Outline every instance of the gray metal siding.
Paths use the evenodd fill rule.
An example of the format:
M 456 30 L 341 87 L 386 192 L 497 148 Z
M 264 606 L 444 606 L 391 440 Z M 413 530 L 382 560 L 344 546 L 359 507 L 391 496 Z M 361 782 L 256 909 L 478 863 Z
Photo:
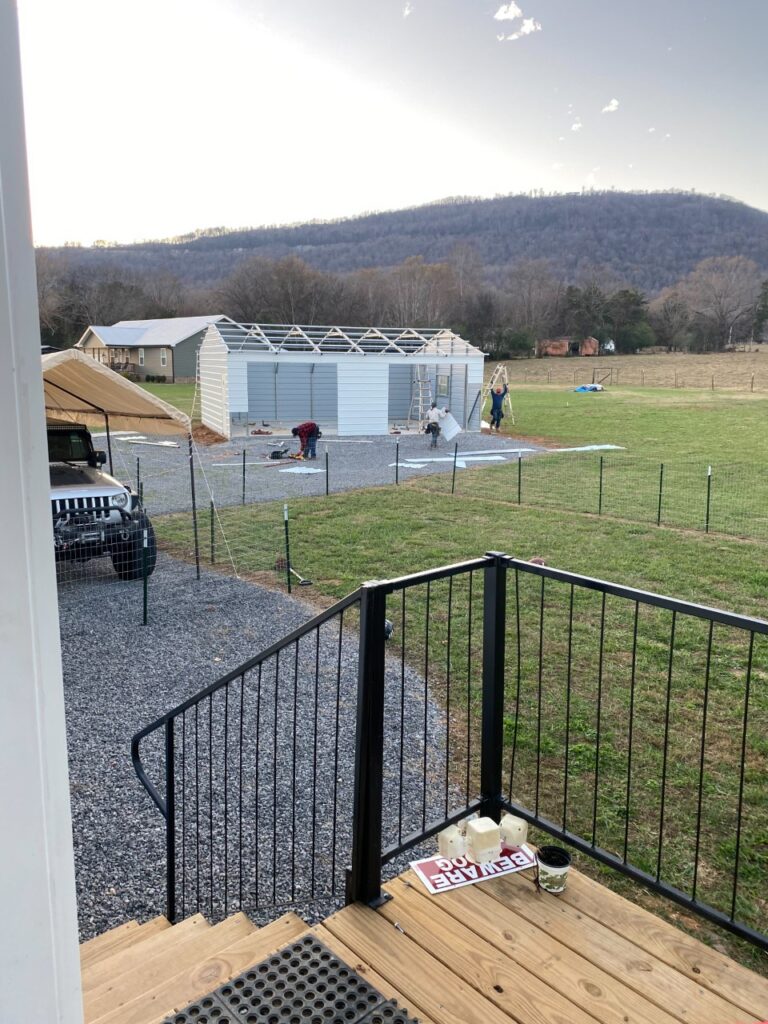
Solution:
M 279 422 L 298 424 L 312 418 L 311 413 L 311 363 L 278 363 L 276 380 L 277 394 L 277 403 L 276 418 Z
M 263 421 L 271 422 L 276 419 L 275 378 L 277 367 L 275 363 L 248 362 L 247 366 L 248 416 L 250 422 L 259 423 Z
M 456 420 L 462 427 L 466 427 L 466 417 L 469 411 L 466 406 L 465 367 L 460 365 L 451 366 L 450 407 L 451 411 Z
M 338 418 L 338 376 L 336 364 L 317 363 L 311 366 L 310 391 L 310 417 L 320 425 L 336 425 Z
M 409 415 L 413 384 L 413 367 L 409 365 L 400 365 L 392 364 L 389 368 L 389 391 L 388 414 L 390 421 L 405 421 Z

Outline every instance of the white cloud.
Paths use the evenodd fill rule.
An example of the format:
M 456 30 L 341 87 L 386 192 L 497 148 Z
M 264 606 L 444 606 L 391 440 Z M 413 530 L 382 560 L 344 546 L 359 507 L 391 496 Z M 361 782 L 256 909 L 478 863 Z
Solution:
M 565 166 L 564 164 L 559 162 L 556 162 L 551 165 L 551 169 L 554 171 L 558 171 L 562 170 Z
M 571 126 L 571 132 L 578 132 L 582 130 L 583 126 L 580 118 L 577 118 L 575 122 Z
M 606 106 L 602 108 L 602 113 L 612 113 L 616 111 L 619 106 L 619 102 L 617 98 L 612 98 Z
M 519 6 L 514 1 L 503 5 L 496 11 L 494 18 L 496 20 L 514 20 L 521 17 L 523 13 Z
M 664 139 L 670 139 L 671 137 L 671 133 L 667 133 L 664 135 Z
M 656 128 L 655 127 L 651 127 L 648 129 L 648 133 L 651 134 L 655 133 L 656 132 Z
M 542 27 L 541 23 L 532 18 L 523 19 L 522 27 L 517 31 L 505 37 L 506 41 L 514 41 L 535 32 L 541 31 Z
M 413 8 L 410 2 L 406 2 L 403 8 L 402 14 L 403 18 L 408 18 L 413 11 Z
M 564 136 L 560 136 L 557 141 L 561 143 L 565 141 L 565 137 Z

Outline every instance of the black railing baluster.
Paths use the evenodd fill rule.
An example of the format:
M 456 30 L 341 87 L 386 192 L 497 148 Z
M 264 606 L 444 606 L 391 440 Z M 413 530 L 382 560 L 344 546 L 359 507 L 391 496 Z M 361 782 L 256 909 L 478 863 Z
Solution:
M 483 679 L 481 745 L 481 813 L 498 820 L 502 801 L 502 785 L 505 643 L 506 605 L 506 556 L 497 552 L 487 552 L 490 563 L 484 571 L 483 614 Z
M 444 768 L 445 778 L 444 801 L 444 813 L 447 818 L 449 807 L 449 779 L 451 735 L 451 633 L 453 594 L 453 577 L 449 577 L 447 628 L 446 653 L 446 666 L 445 670 L 446 682 L 446 705 L 445 720 L 446 724 L 445 747 L 445 763 Z
M 471 719 L 472 697 L 472 663 L 473 589 L 474 573 L 470 572 L 469 577 L 467 645 L 466 730 L 466 772 L 465 803 L 469 807 L 470 799 L 471 777 Z
M 361 587 L 357 719 L 356 726 L 352 856 L 347 889 L 347 900 L 373 905 L 381 901 L 383 752 L 384 687 L 386 596 L 385 589 L 373 582 Z
M 258 668 L 256 701 L 255 742 L 255 773 L 254 806 L 254 888 L 255 905 L 259 906 L 260 884 L 260 836 L 261 832 L 260 823 L 260 755 L 261 751 L 260 742 L 261 718 L 262 672 L 263 665 L 259 664 Z
M 593 798 L 592 836 L 592 845 L 597 845 L 597 826 L 599 791 L 601 740 L 602 714 L 602 696 L 605 624 L 606 595 L 604 591 L 602 595 L 599 647 L 597 709 L 595 756 L 595 768 Z
M 166 913 L 167 920 L 173 924 L 176 920 L 176 883 L 175 876 L 176 854 L 175 790 L 175 777 L 174 718 L 170 718 L 166 723 L 165 732 L 166 786 L 166 889 L 168 895 Z
M 196 848 L 196 911 L 199 912 L 201 905 L 201 893 L 200 888 L 201 882 L 200 867 L 201 863 L 200 852 L 200 788 L 199 769 L 200 765 L 199 750 L 199 705 L 195 704 L 195 826 Z
M 625 807 L 625 821 L 623 855 L 623 861 L 627 863 L 630 818 L 631 820 L 631 798 L 632 766 L 634 731 L 634 717 L 636 682 L 637 650 L 639 615 L 639 603 L 635 601 L 630 687 L 630 701 L 628 735 L 627 776 Z
M 703 788 L 705 764 L 707 726 L 712 647 L 714 624 L 711 620 L 709 624 L 702 714 L 702 724 L 700 749 L 696 828 L 693 874 L 692 899 L 696 899 L 698 876 L 703 798 Z
M 536 743 L 535 801 L 535 812 L 538 817 L 540 802 L 541 745 L 542 717 L 543 668 L 544 658 L 544 619 L 545 597 L 545 578 L 543 575 L 540 579 L 539 635 L 538 657 L 537 696 Z
M 213 811 L 213 693 L 208 698 L 208 763 L 209 767 L 208 778 L 209 789 L 208 798 L 209 824 L 209 892 L 210 917 L 214 918 L 214 834 Z
M 294 673 L 293 700 L 292 727 L 292 763 L 291 786 L 291 902 L 295 901 L 296 854 L 295 850 L 296 820 L 296 769 L 297 735 L 298 693 L 299 640 L 295 644 Z
M 182 896 L 182 905 L 181 914 L 183 919 L 186 915 L 186 710 L 181 714 L 182 728 L 182 782 L 181 837 L 182 884 L 181 888 Z
M 337 839 L 338 809 L 338 779 L 339 757 L 339 734 L 342 656 L 344 614 L 342 610 L 339 620 L 339 628 L 337 654 L 335 702 L 334 745 L 333 805 L 332 820 L 331 884 L 331 891 L 334 896 L 337 892 L 336 865 Z
M 277 796 L 278 774 L 278 734 L 279 700 L 279 672 L 280 652 L 277 652 L 275 658 L 274 706 L 273 729 L 272 772 L 273 781 L 272 798 L 272 903 L 276 903 L 277 893 Z
M 238 906 L 242 910 L 243 902 L 243 879 L 244 869 L 243 856 L 244 852 L 243 833 L 243 752 L 244 730 L 244 718 L 245 714 L 244 703 L 245 675 L 243 673 L 240 677 L 239 737 L 238 771 Z
M 422 828 L 426 827 L 427 817 L 427 779 L 428 745 L 427 741 L 428 729 L 429 685 L 429 640 L 431 581 L 426 583 L 425 621 L 424 674 L 423 697 L 424 708 L 422 741 L 423 747 L 422 799 Z
M 224 767 L 223 771 L 224 779 L 223 783 L 224 793 L 224 819 L 223 823 L 224 845 L 224 901 L 223 908 L 225 915 L 228 911 L 228 820 L 229 806 L 228 777 L 228 758 L 229 754 L 228 739 L 229 695 L 229 684 L 224 689 Z
M 319 683 L 320 665 L 320 626 L 316 630 L 314 691 L 313 710 L 313 748 L 312 761 L 313 765 L 312 778 L 312 826 L 310 876 L 310 887 L 312 898 L 316 894 L 315 881 L 316 842 L 317 824 L 317 768 L 318 734 Z
M 405 657 L 406 643 L 406 591 L 404 588 L 401 592 L 401 629 L 400 652 L 400 725 L 399 748 L 399 783 L 398 806 L 398 842 L 402 843 L 403 835 L 402 830 L 403 814 L 404 774 L 404 762 L 405 740 L 404 734 L 405 710 L 405 669 L 406 661 Z
M 755 633 L 750 631 L 750 638 L 745 690 L 739 786 L 734 868 L 730 918 L 732 922 L 735 917 L 736 906 L 740 867 L 741 841 L 743 816 L 743 801 L 745 777 L 747 739 L 750 697 Z
M 572 662 L 573 623 L 574 601 L 574 586 L 570 585 L 566 677 L 566 706 L 565 739 L 564 774 L 562 827 L 565 832 L 567 827 L 568 809 L 568 797 L 570 762 L 570 730 L 571 718 Z
M 520 705 L 522 678 L 521 624 L 520 607 L 519 570 L 515 569 L 515 619 L 516 641 L 516 686 L 515 709 L 515 720 L 513 728 L 512 747 L 510 762 L 509 798 L 511 802 L 514 783 L 519 721 L 520 717 Z
M 666 803 L 666 790 L 668 759 L 669 729 L 669 716 L 670 712 L 676 623 L 677 612 L 673 610 L 672 614 L 668 662 L 663 751 L 660 808 L 659 833 L 657 857 L 656 878 L 657 883 L 661 876 Z

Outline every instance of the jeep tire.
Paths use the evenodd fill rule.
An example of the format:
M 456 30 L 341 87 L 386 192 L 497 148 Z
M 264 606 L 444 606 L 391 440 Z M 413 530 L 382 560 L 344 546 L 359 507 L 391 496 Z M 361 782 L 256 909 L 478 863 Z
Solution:
M 157 551 L 155 534 L 152 526 L 147 516 L 143 513 L 137 522 L 135 530 L 129 540 L 113 548 L 110 553 L 114 570 L 121 579 L 128 581 L 141 579 L 144 573 L 143 562 L 143 543 L 144 529 L 147 529 L 146 569 L 147 576 L 151 576 L 155 568 L 157 557 Z

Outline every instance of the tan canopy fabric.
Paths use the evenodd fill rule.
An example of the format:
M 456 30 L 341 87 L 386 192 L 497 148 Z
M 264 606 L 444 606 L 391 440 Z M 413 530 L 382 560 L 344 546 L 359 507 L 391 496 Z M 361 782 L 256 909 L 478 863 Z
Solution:
M 191 430 L 190 420 L 186 415 L 78 350 L 72 349 L 42 356 L 42 360 L 46 413 L 48 417 L 104 425 L 104 412 L 109 417 L 109 430 L 139 430 L 146 433 L 162 435 L 188 434 Z

